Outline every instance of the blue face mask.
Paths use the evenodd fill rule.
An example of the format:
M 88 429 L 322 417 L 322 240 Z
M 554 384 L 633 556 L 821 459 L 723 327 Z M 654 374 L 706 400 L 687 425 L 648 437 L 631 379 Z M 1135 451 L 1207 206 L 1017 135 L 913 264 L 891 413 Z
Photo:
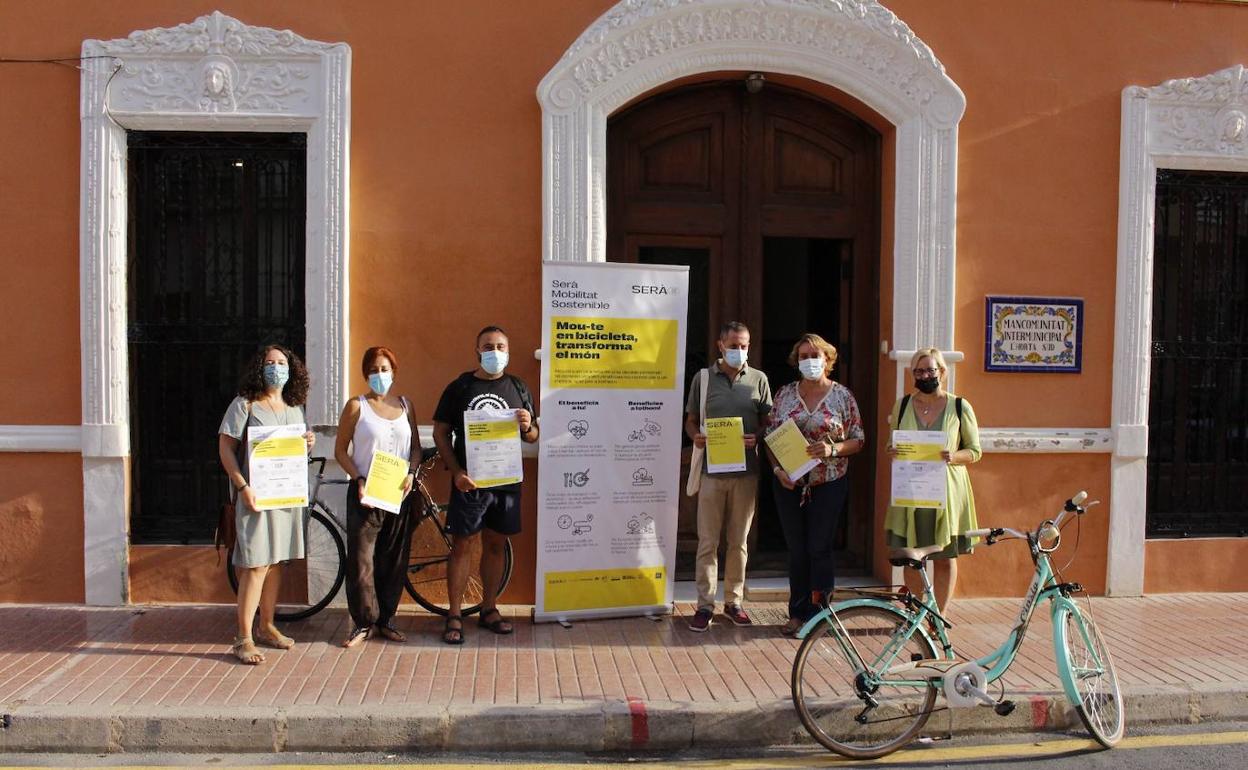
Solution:
M 798 368 L 804 378 L 808 380 L 817 380 L 823 376 L 825 367 L 823 357 L 800 359 L 798 363 Z
M 289 368 L 287 364 L 266 363 L 263 368 L 263 375 L 266 385 L 280 389 L 289 381 Z
M 370 389 L 376 394 L 380 396 L 385 396 L 393 383 L 393 371 L 382 371 L 369 374 L 368 381 Z
M 728 348 L 723 351 L 723 360 L 731 369 L 739 369 L 746 364 L 748 356 L 748 349 Z
M 507 351 L 493 350 L 488 350 L 480 353 L 480 359 L 482 368 L 487 372 L 491 374 L 498 374 L 502 372 L 508 364 L 509 356 Z

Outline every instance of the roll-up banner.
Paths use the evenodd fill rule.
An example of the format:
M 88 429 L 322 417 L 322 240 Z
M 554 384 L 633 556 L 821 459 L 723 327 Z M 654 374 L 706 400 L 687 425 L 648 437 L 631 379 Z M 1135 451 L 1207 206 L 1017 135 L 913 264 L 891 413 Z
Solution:
M 541 418 L 535 619 L 541 622 L 670 612 L 678 514 L 688 276 L 687 267 L 609 263 L 547 262 L 543 263 Z

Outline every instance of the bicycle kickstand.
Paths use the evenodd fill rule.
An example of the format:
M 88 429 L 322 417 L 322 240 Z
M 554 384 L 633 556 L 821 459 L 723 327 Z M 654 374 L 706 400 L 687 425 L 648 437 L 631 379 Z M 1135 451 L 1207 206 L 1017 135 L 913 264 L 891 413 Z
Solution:
M 943 735 L 922 735 L 918 737 L 917 742 L 921 745 L 929 745 L 939 742 L 948 741 L 953 738 L 953 709 L 946 707 L 945 709 L 948 715 L 948 725 L 947 729 Z

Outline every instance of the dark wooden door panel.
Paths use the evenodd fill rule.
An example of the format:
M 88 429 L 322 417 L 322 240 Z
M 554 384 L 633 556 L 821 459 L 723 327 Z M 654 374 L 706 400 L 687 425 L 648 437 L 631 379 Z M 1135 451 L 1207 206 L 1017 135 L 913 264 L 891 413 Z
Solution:
M 743 320 L 752 330 L 751 362 L 767 371 L 775 389 L 797 376 L 785 361 L 793 338 L 806 329 L 823 334 L 841 351 L 836 377 L 854 390 L 868 422 L 875 413 L 875 339 L 878 335 L 879 137 L 868 125 L 838 108 L 803 93 L 769 85 L 759 94 L 747 93 L 739 80 L 686 87 L 654 96 L 611 118 L 608 133 L 608 258 L 614 261 L 668 262 L 692 265 L 688 375 L 715 357 L 715 332 L 725 320 Z M 847 563 L 861 567 L 869 562 L 873 515 L 873 454 L 856 456 L 851 473 L 851 514 L 837 541 Z M 783 547 L 767 494 L 760 495 L 758 546 L 764 552 Z M 697 532 L 689 529 L 692 506 L 684 505 L 681 514 L 681 559 Z M 751 563 L 784 563 L 780 560 L 755 552 Z

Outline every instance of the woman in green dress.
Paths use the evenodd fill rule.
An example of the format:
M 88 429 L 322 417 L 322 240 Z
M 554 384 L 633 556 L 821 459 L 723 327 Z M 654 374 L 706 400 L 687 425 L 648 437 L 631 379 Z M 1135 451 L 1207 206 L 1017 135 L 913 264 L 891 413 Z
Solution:
M 887 541 L 890 548 L 904 547 L 917 548 L 940 544 L 944 550 L 933 556 L 935 598 L 939 607 L 944 609 L 954 593 L 957 577 L 957 555 L 972 552 L 976 539 L 966 536 L 965 532 L 978 528 L 973 494 L 966 465 L 979 461 L 982 454 L 976 417 L 969 401 L 946 391 L 944 386 L 947 370 L 945 360 L 937 348 L 916 350 L 909 366 L 914 377 L 915 390 L 894 404 L 888 428 L 915 431 L 942 431 L 945 435 L 945 449 L 940 454 L 946 463 L 948 499 L 945 510 L 890 506 L 885 521 Z M 920 592 L 917 577 L 907 570 L 906 579 L 911 591 Z M 891 440 L 886 450 L 891 457 L 897 455 Z
M 256 644 L 282 650 L 293 648 L 295 641 L 279 632 L 274 622 L 281 578 L 280 564 L 305 557 L 306 507 L 256 511 L 257 499 L 249 483 L 250 471 L 246 449 L 250 428 L 307 423 L 303 409 L 309 388 L 309 376 L 300 359 L 288 348 L 270 344 L 256 353 L 242 374 L 237 398 L 230 404 L 219 428 L 219 459 L 234 490 L 236 538 L 232 558 L 238 578 L 237 633 L 230 651 L 243 664 L 256 665 L 266 660 Z M 316 437 L 308 430 L 302 435 L 310 451 Z M 252 633 L 258 610 L 259 618 Z

